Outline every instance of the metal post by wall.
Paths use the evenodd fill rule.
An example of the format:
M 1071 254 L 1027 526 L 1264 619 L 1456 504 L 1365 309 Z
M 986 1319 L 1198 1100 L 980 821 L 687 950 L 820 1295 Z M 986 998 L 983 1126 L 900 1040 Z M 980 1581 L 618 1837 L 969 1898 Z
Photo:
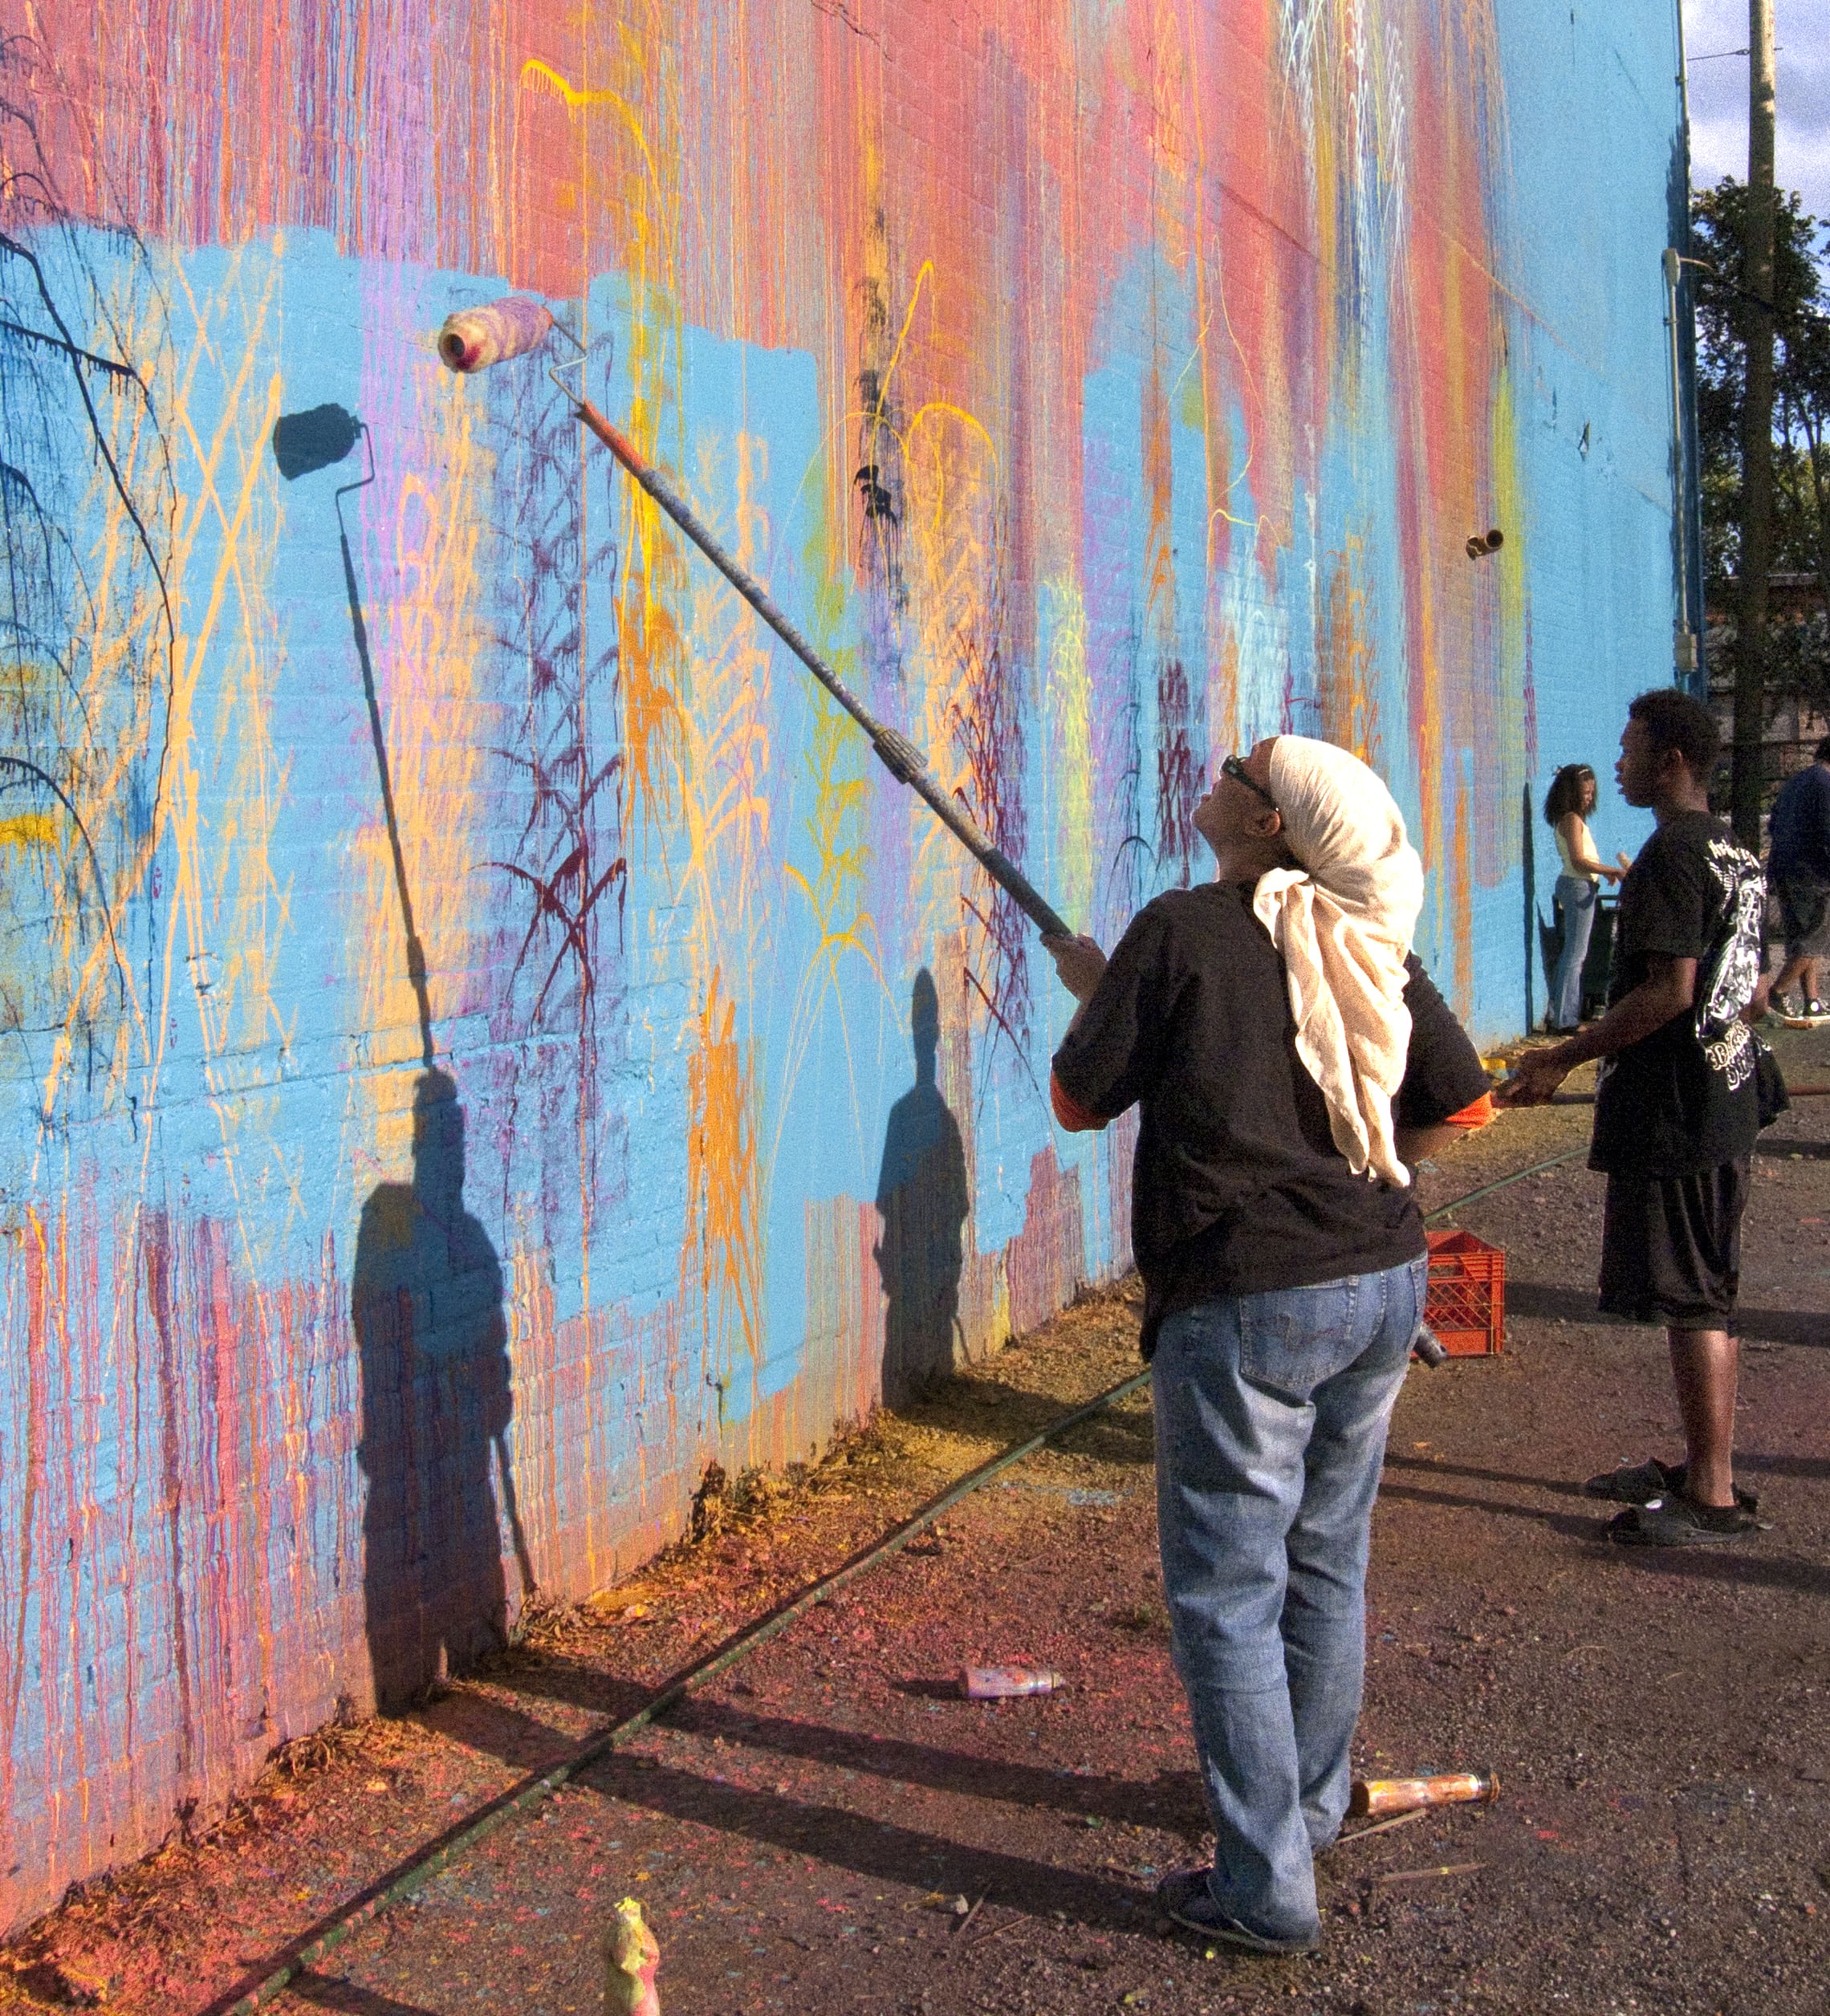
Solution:
M 1673 634 L 1673 665 L 1678 678 L 1694 690 L 1699 684 L 1698 626 L 1693 621 L 1691 595 L 1693 488 L 1685 417 L 1686 405 L 1683 362 L 1685 317 L 1682 288 L 1683 255 L 1676 246 L 1667 246 L 1662 258 L 1666 286 L 1671 404 L 1673 490 L 1675 538 L 1676 610 Z
M 1679 577 L 1673 664 L 1677 677 L 1701 701 L 1709 700 L 1710 676 L 1706 657 L 1698 399 L 1696 307 L 1694 288 L 1686 284 L 1684 268 L 1694 264 L 1691 180 L 1690 116 L 1682 0 L 1673 0 L 1672 10 L 1678 59 L 1675 78 L 1679 110 L 1679 172 L 1668 193 L 1669 242 L 1663 261 L 1667 282 L 1673 415 L 1674 507 L 1678 515 L 1676 543 Z
M 1771 554 L 1775 248 L 1775 244 L 1774 31 L 1771 0 L 1750 0 L 1750 138 L 1743 276 L 1747 358 L 1742 431 L 1742 520 L 1738 573 L 1739 590 L 1731 805 L 1734 830 L 1745 845 L 1758 847 L 1763 794 L 1763 755 L 1767 587 Z

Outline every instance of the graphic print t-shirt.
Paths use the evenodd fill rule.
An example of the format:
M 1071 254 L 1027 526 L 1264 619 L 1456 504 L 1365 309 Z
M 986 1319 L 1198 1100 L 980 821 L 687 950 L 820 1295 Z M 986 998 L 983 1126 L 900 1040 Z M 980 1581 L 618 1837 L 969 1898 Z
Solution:
M 1699 1173 L 1750 1152 L 1759 1132 L 1753 1034 L 1739 1018 L 1759 975 L 1764 883 L 1758 861 L 1735 842 L 1725 825 L 1705 812 L 1668 818 L 1648 842 L 1621 885 L 1609 1006 L 1646 981 L 1653 957 L 1694 958 L 1698 963 L 1694 1006 L 1601 1066 L 1590 1166 L 1605 1172 L 1675 1177 Z

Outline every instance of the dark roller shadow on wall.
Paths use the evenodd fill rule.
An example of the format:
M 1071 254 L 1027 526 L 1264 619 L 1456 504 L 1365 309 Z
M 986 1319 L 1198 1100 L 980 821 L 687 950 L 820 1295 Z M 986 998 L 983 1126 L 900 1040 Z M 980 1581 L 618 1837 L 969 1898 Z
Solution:
M 512 1407 L 502 1264 L 482 1225 L 464 1206 L 465 1116 L 451 1076 L 435 1069 L 419 1075 L 413 1106 L 413 1181 L 378 1185 L 363 1207 L 352 1285 L 352 1317 L 361 1359 L 362 1425 L 357 1457 L 368 1483 L 364 1526 L 366 1628 L 378 1706 L 392 1711 L 409 1705 L 429 1685 L 506 1641 L 507 1605 L 494 1470 L 526 1591 L 534 1581 L 514 1491 L 506 1440 Z
M 882 1373 L 884 1402 L 893 1407 L 916 1393 L 935 1376 L 952 1370 L 963 1257 L 962 1230 L 970 1205 L 961 1132 L 937 1085 L 939 1033 L 938 995 L 930 972 L 923 968 L 913 983 L 911 1016 L 917 1082 L 893 1107 L 886 1132 L 876 1201 L 883 1225 L 875 1253 L 887 1302 Z
M 270 438 L 276 465 L 288 482 L 338 465 L 348 457 L 359 440 L 368 444 L 367 475 L 337 487 L 333 494 L 352 637 L 361 673 L 403 924 L 408 971 L 417 1004 L 423 1063 L 430 1070 L 435 1052 L 425 955 L 418 936 L 410 898 L 386 743 L 359 585 L 344 513 L 344 499 L 376 483 L 372 437 L 364 422 L 340 405 L 328 404 L 279 417 Z

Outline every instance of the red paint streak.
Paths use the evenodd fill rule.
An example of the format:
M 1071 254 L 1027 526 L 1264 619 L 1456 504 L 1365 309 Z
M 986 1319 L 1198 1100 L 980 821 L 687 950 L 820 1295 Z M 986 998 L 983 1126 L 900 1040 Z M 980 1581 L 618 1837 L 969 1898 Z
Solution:
M 147 1301 L 154 1327 L 157 1346 L 156 1370 L 159 1392 L 161 1494 L 157 1509 L 163 1520 L 168 1575 L 169 1634 L 177 1692 L 176 1786 L 181 1797 L 193 1774 L 196 1705 L 193 1700 L 190 1645 L 185 1613 L 185 1561 L 184 1527 L 185 1461 L 181 1429 L 181 1388 L 171 1292 L 173 1260 L 169 1217 L 163 1209 L 148 1210 L 142 1217 L 142 1253 Z
M 46 1396 L 47 1323 L 50 1260 L 43 1225 L 36 1211 L 28 1210 L 20 1234 L 23 1249 L 26 1376 L 23 1476 L 15 1557 L 17 1612 L 10 1645 L 0 1641 L 0 1699 L 6 1721 L 0 1732 L 0 1823 L 10 1853 L 15 1772 L 14 1751 L 27 1666 L 25 1638 L 32 1584 L 34 1531 L 43 1481 L 47 1441 Z
M 1006 1250 L 1012 1335 L 1021 1335 L 1048 1320 L 1069 1303 L 1086 1282 L 1082 1202 L 1079 1172 L 1061 1170 L 1051 1144 L 1031 1159 L 1024 1225 Z

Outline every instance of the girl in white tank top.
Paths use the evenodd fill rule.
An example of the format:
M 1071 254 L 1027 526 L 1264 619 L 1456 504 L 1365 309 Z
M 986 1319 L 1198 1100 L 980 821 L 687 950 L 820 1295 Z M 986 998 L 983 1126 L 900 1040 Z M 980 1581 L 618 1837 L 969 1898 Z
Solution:
M 1604 864 L 1596 855 L 1584 815 L 1594 808 L 1598 791 L 1593 771 L 1587 765 L 1572 764 L 1561 767 L 1552 781 L 1544 806 L 1544 815 L 1555 832 L 1561 868 L 1553 898 L 1562 928 L 1562 945 L 1554 971 L 1549 978 L 1547 1022 L 1552 1030 L 1565 1034 L 1578 1027 L 1581 1007 L 1582 972 L 1593 921 L 1598 885 L 1603 879 L 1618 882 L 1625 869 Z

